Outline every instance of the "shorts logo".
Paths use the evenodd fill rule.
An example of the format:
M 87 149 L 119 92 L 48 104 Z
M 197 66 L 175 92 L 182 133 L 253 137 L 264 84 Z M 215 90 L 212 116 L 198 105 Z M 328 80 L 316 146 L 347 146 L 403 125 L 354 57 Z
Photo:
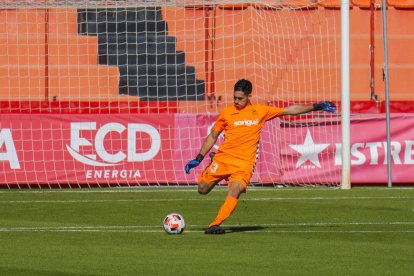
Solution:
M 258 125 L 259 121 L 258 119 L 250 120 L 245 119 L 240 121 L 235 121 L 234 124 L 234 126 L 241 126 L 245 125 L 249 127 L 253 125 Z
M 213 174 L 214 173 L 216 172 L 218 168 L 218 164 L 214 162 L 212 162 L 210 166 L 210 170 Z

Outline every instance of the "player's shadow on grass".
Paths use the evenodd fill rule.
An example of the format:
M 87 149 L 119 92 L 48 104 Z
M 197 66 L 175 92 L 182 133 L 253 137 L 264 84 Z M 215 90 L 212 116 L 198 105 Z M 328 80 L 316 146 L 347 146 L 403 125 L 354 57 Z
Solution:
M 258 232 L 267 228 L 268 227 L 258 226 L 233 226 L 235 227 L 226 228 L 226 233 L 230 233 L 245 232 Z

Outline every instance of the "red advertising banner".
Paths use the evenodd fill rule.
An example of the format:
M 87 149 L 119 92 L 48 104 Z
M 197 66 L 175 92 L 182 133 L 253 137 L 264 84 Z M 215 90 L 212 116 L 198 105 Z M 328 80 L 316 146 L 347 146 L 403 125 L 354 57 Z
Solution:
M 147 183 L 153 181 L 157 183 L 169 181 L 175 170 L 172 160 L 173 153 L 172 145 L 174 117 L 170 115 L 158 115 L 155 119 L 149 116 L 120 114 L 110 115 L 86 115 L 20 114 L 1 115 L 0 128 L 0 183 L 5 184 L 23 183 L 60 184 L 86 183 L 90 184 L 103 183 L 113 184 L 120 183 Z
M 385 115 L 379 116 L 368 116 L 358 117 L 352 120 L 351 137 L 351 181 L 355 183 L 387 183 L 387 151 L 386 132 Z M 413 127 L 414 123 L 414 114 L 393 114 L 390 119 L 391 131 L 391 157 L 392 179 L 393 183 L 399 183 L 414 184 L 414 131 Z M 340 160 L 337 160 L 336 165 L 340 165 Z
M 281 136 L 288 138 L 283 140 L 281 148 L 281 155 L 285 156 L 283 181 L 288 183 L 302 181 L 306 176 L 310 183 L 339 182 L 341 166 L 341 139 L 340 132 L 331 131 L 333 126 L 326 126 L 308 127 L 300 129 L 282 129 L 283 132 L 294 132 L 296 136 L 301 135 L 303 142 L 293 144 L 288 135 Z M 351 184 L 387 184 L 387 148 L 385 115 L 365 115 L 353 116 L 351 120 Z M 413 128 L 414 120 L 414 114 L 392 114 L 391 119 L 391 157 L 392 179 L 393 183 L 414 184 L 414 132 Z M 334 142 L 327 142 L 327 133 L 332 137 Z
M 202 164 L 187 175 L 184 171 L 185 163 L 196 156 L 216 117 L 216 114 L 164 114 L 152 116 L 136 114 L 70 114 L 2 114 L 0 118 L 0 185 L 27 184 L 106 184 L 110 185 L 125 184 L 183 184 L 194 183 L 202 169 L 211 161 L 206 157 Z M 278 118 L 266 123 L 260 142 L 260 154 L 252 180 L 263 183 L 336 183 L 340 182 L 341 162 L 341 145 L 340 126 L 335 123 L 330 124 L 293 127 L 283 124 Z M 352 119 L 351 126 L 351 180 L 353 184 L 387 184 L 386 135 L 384 115 L 361 115 Z M 396 114 L 391 116 L 391 159 L 394 183 L 414 183 L 414 131 L 412 127 L 414 120 L 414 114 Z M 219 137 L 219 143 L 225 138 Z

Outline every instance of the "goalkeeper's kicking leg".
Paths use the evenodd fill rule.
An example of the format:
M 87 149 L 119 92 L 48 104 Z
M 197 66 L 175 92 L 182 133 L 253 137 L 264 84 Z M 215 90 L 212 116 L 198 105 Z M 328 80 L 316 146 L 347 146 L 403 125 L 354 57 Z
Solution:
M 239 196 L 246 191 L 246 189 L 252 175 L 252 165 L 248 162 L 241 162 L 240 160 L 236 160 L 226 157 L 221 159 L 214 158 L 214 160 L 200 175 L 198 181 L 198 192 L 201 194 L 208 194 L 221 180 L 225 179 L 228 184 L 228 190 L 226 198 L 219 211 L 215 219 L 210 223 L 208 229 L 204 232 L 207 234 L 221 234 L 226 233 L 220 226 L 232 213 L 237 206 Z
M 252 175 L 253 167 L 250 162 L 242 162 L 238 159 L 235 159 L 231 157 L 221 156 L 221 158 L 216 158 L 216 156 L 209 156 L 212 158 L 212 162 L 204 170 L 199 176 L 197 183 L 198 183 L 198 192 L 204 195 L 209 193 L 221 180 L 225 179 L 228 184 L 228 192 L 226 198 L 215 219 L 210 223 L 208 229 L 204 232 L 207 234 L 224 234 L 225 232 L 220 226 L 232 213 L 237 206 L 239 197 L 241 193 L 244 193 Z M 197 160 L 191 160 L 186 167 L 186 173 L 194 165 L 190 165 Z
M 225 232 L 220 226 L 232 213 L 236 208 L 238 203 L 238 199 L 240 195 L 246 191 L 245 185 L 243 185 L 241 181 L 235 180 L 237 181 L 232 181 L 229 185 L 227 196 L 224 202 L 220 208 L 216 217 L 209 225 L 208 229 L 205 232 L 205 234 L 224 234 Z
M 238 203 L 238 199 L 241 193 L 246 192 L 246 187 L 242 184 L 243 182 L 238 180 L 234 180 L 229 183 L 227 196 L 224 202 L 220 208 L 216 217 L 209 225 L 207 231 L 206 229 L 205 234 L 224 234 L 225 232 L 220 226 L 232 213 L 236 208 Z M 209 193 L 221 179 L 214 181 L 210 182 L 200 179 L 198 186 L 198 192 L 204 195 Z M 199 177 L 202 178 L 203 174 Z

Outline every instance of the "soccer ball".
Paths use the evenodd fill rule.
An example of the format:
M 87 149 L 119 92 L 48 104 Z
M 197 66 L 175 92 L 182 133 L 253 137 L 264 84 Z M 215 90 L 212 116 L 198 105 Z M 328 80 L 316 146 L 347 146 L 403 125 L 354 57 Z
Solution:
M 184 230 L 186 225 L 183 216 L 177 213 L 171 213 L 166 216 L 163 221 L 163 225 L 165 230 L 168 234 L 179 234 L 183 233 Z

